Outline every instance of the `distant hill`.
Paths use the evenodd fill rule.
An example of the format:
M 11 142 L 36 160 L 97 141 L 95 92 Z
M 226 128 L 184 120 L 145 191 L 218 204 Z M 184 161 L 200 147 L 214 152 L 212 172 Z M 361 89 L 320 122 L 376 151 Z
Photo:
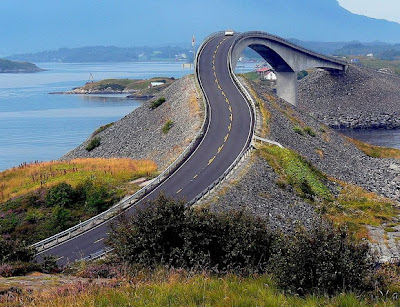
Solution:
M 87 46 L 89 47 L 73 48 L 63 48 L 56 50 L 45 51 L 36 53 L 19 54 L 7 57 L 8 59 L 12 60 L 38 62 L 52 62 L 75 63 L 98 62 L 122 62 L 145 61 L 160 61 L 164 60 L 173 61 L 183 61 L 192 60 L 193 58 L 189 48 L 175 47 L 161 47 L 157 48 L 151 47 L 142 47 L 122 48 L 111 46 Z
M 0 59 L 0 73 L 30 73 L 42 71 L 44 70 L 40 68 L 35 65 L 36 64 L 25 62 L 16 62 L 5 59 Z

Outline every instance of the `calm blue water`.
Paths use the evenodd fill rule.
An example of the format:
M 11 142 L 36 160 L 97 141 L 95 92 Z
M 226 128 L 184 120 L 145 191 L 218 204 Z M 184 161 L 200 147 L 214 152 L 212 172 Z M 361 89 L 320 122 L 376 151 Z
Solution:
M 41 63 L 37 65 L 49 71 L 32 74 L 0 74 L 0 171 L 18 165 L 23 162 L 55 160 L 81 143 L 98 127 L 121 118 L 139 106 L 142 102 L 124 99 L 124 95 L 49 95 L 48 92 L 65 91 L 75 87 L 84 85 L 88 79 L 90 71 L 96 80 L 108 78 L 148 78 L 156 76 L 181 77 L 191 71 L 183 71 L 180 63 L 105 63 L 75 64 L 53 63 Z

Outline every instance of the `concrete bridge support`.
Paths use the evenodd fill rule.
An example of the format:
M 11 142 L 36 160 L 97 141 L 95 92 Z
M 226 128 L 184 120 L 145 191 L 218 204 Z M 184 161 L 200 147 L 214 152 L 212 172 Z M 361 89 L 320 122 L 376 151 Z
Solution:
M 297 72 L 313 68 L 321 68 L 329 71 L 334 74 L 338 74 L 345 73 L 347 67 L 347 63 L 341 61 L 331 57 L 325 56 L 296 45 L 281 38 L 264 32 L 246 32 L 241 34 L 237 34 L 236 38 L 231 47 L 230 54 L 230 61 L 233 71 L 243 50 L 248 47 L 252 49 L 262 56 L 275 70 L 277 74 L 277 95 L 297 107 Z
M 276 72 L 277 76 L 277 95 L 281 98 L 292 104 L 292 105 L 297 106 L 297 100 L 298 86 L 297 73 L 295 72 Z

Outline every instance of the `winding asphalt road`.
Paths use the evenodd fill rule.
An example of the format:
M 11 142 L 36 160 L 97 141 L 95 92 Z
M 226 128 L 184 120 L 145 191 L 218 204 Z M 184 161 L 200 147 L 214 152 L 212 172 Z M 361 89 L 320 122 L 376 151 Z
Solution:
M 190 201 L 198 195 L 223 174 L 240 154 L 244 150 L 250 145 L 251 138 L 253 131 L 253 116 L 251 108 L 233 82 L 228 67 L 228 53 L 235 37 L 221 35 L 208 41 L 199 55 L 198 69 L 200 82 L 208 99 L 210 120 L 205 134 L 200 144 L 188 159 L 168 178 L 159 186 L 134 206 L 127 210 L 127 214 L 134 214 L 135 210 L 146 205 L 147 201 L 156 198 L 159 193 L 163 192 L 169 196 Z M 91 229 L 84 233 L 39 254 L 38 258 L 44 255 L 57 255 L 59 264 L 64 265 L 69 262 L 80 259 L 104 249 L 104 243 L 110 223 L 112 223 L 112 219 Z

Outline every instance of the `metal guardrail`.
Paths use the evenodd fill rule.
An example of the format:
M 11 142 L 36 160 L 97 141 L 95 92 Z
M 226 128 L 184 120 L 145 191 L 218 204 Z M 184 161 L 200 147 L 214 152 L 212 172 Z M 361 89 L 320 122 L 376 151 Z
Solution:
M 50 237 L 43 240 L 32 245 L 40 253 L 59 244 L 75 237 L 89 230 L 94 227 L 99 225 L 110 219 L 125 210 L 132 206 L 150 192 L 152 191 L 174 172 L 190 155 L 198 145 L 198 144 L 203 137 L 209 120 L 209 104 L 206 97 L 204 97 L 203 101 L 205 105 L 205 116 L 201 127 L 195 138 L 191 143 L 173 163 L 149 184 L 138 191 L 134 194 L 126 198 L 107 210 L 79 224 Z M 196 75 L 198 72 L 198 66 L 199 56 L 207 42 L 217 36 L 224 32 L 217 32 L 207 37 L 200 46 L 196 58 Z M 202 84 L 196 76 L 196 82 L 204 94 Z M 97 257 L 94 254 L 87 257 L 93 257 Z

